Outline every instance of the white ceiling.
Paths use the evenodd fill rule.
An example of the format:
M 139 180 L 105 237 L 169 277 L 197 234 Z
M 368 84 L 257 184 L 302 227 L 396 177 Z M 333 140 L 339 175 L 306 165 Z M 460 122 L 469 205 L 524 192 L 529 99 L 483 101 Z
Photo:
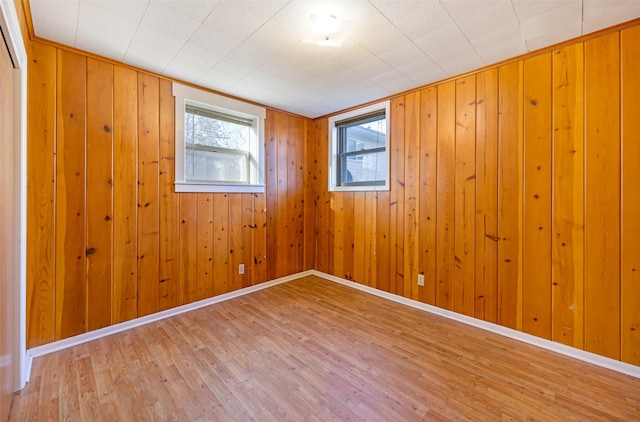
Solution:
M 309 117 L 316 117 L 374 100 L 482 67 L 499 61 L 640 17 L 640 0 L 349 0 L 326 2 L 300 0 L 30 0 L 32 18 L 36 36 L 80 49 L 184 81 Z M 312 11 L 328 2 L 333 12 L 344 22 L 344 41 L 341 48 L 322 46 L 302 42 L 309 30 Z

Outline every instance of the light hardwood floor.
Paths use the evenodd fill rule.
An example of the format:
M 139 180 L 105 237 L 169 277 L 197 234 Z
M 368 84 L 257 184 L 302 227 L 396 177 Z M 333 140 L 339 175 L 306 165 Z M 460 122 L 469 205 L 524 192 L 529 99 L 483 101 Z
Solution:
M 235 421 L 422 420 L 640 420 L 640 380 L 584 363 L 314 277 L 307 277 L 35 359 L 30 384 L 14 399 L 10 421 L 75 420 L 92 421 L 197 420 Z

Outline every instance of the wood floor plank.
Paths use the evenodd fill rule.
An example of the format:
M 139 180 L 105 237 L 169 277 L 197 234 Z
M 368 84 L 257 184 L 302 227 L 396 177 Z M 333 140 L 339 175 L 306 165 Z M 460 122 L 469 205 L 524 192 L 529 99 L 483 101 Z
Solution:
M 373 420 L 396 421 L 425 420 L 638 420 L 640 416 L 640 380 L 544 350 L 315 277 L 310 276 L 143 326 L 34 359 L 31 381 L 14 400 L 10 420 L 153 420 L 284 421 Z

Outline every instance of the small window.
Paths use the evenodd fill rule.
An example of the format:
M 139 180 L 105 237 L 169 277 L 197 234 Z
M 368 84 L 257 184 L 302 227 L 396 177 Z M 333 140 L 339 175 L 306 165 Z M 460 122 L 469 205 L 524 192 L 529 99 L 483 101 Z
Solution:
M 264 192 L 264 142 L 263 129 L 266 112 L 263 108 L 174 83 L 173 90 L 176 101 L 176 175 L 175 192 Z
M 389 123 L 388 119 L 389 101 L 370 106 L 329 118 L 330 130 L 330 154 L 331 158 L 330 181 L 330 190 L 388 190 L 389 167 L 388 148 L 388 141 Z

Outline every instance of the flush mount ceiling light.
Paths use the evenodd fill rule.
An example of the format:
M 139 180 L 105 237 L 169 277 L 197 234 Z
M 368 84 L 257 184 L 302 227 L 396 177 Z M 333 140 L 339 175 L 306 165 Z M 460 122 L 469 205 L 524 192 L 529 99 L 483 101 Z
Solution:
M 339 47 L 342 45 L 346 34 L 347 21 L 340 19 L 337 11 L 333 11 L 326 9 L 322 9 L 312 12 L 309 18 L 309 26 L 307 33 L 303 39 L 303 43 L 312 43 L 320 46 Z
M 335 34 L 339 30 L 340 26 L 340 22 L 337 16 L 330 14 L 324 14 L 320 15 L 312 14 L 310 19 L 313 31 L 319 35 L 324 35 L 329 36 Z

